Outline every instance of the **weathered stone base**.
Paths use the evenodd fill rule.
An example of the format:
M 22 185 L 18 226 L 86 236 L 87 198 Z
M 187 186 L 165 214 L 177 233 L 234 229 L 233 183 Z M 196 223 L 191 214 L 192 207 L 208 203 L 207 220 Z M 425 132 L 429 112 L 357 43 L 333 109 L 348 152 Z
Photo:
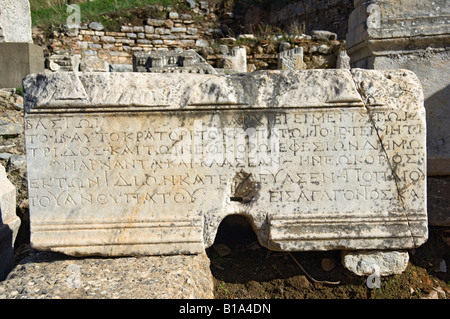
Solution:
M 213 292 L 214 288 L 209 259 L 205 253 L 197 255 L 163 256 L 115 258 L 73 258 L 57 253 L 33 251 L 21 263 L 14 268 L 6 279 L 0 283 L 0 299 L 124 299 L 214 299 Z
M 375 273 L 381 276 L 387 276 L 402 273 L 407 267 L 409 259 L 409 255 L 407 251 L 342 251 L 341 255 L 342 259 L 342 265 L 350 271 L 359 276 L 369 276 Z

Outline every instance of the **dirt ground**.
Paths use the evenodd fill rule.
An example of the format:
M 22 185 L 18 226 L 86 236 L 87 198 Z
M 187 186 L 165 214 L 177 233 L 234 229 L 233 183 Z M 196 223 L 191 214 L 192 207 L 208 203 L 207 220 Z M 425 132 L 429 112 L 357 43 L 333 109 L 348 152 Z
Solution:
M 380 288 L 369 289 L 366 282 L 368 277 L 358 277 L 343 267 L 341 263 L 339 251 L 323 252 L 306 252 L 286 253 L 272 252 L 260 246 L 251 230 L 243 227 L 240 231 L 235 229 L 233 239 L 223 235 L 231 230 L 220 229 L 215 244 L 206 251 L 211 261 L 211 268 L 215 281 L 215 298 L 220 299 L 376 299 L 417 299 L 426 297 L 433 298 L 450 298 L 450 277 L 449 272 L 445 273 L 441 272 L 439 267 L 444 259 L 446 265 L 450 265 L 450 227 L 430 228 L 430 234 L 428 242 L 414 251 L 409 251 L 410 257 L 410 262 L 404 273 L 397 275 L 382 277 Z M 224 255 L 223 250 L 229 247 L 229 255 L 220 257 L 219 253 Z M 296 261 L 302 266 L 303 270 L 297 265 Z M 323 283 L 325 281 L 334 283 Z

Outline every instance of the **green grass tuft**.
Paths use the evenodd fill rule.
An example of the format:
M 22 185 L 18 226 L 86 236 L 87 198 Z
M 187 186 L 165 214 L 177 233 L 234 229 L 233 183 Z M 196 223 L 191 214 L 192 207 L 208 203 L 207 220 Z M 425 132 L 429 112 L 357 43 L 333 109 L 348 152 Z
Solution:
M 165 7 L 171 4 L 174 8 L 180 5 L 180 0 L 92 0 L 94 1 L 84 0 L 71 1 L 65 0 L 30 0 L 32 23 L 34 26 L 47 27 L 54 25 L 62 25 L 66 24 L 67 19 L 72 12 L 67 12 L 67 6 L 69 2 L 72 4 L 78 4 L 80 7 L 82 23 L 87 23 L 95 21 L 103 23 L 108 30 L 108 27 L 114 28 L 117 27 L 114 17 L 134 18 L 130 15 L 130 11 L 145 8 L 151 5 L 162 5 Z

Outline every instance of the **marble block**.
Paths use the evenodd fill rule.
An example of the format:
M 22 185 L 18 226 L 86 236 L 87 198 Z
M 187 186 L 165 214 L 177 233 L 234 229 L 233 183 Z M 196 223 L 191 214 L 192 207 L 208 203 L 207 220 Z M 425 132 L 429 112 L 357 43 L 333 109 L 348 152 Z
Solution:
M 198 254 L 213 244 L 219 224 L 227 215 L 240 214 L 248 219 L 263 246 L 275 251 L 374 250 L 403 250 L 418 247 L 428 239 L 426 200 L 426 127 L 422 87 L 414 73 L 406 70 L 336 70 L 266 71 L 229 75 L 157 73 L 59 73 L 30 75 L 24 80 L 25 124 L 31 233 L 32 247 L 75 255 L 121 256 L 126 255 Z

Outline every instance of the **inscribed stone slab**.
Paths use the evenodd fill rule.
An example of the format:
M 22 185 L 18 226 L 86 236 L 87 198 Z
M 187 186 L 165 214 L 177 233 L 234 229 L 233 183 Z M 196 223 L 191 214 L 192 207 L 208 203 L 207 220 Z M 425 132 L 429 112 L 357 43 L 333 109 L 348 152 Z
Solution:
M 413 73 L 405 70 L 381 71 L 355 69 L 349 70 L 265 71 L 236 75 L 119 73 L 60 73 L 32 75 L 25 78 L 25 123 L 32 246 L 76 255 L 197 254 L 212 245 L 219 223 L 229 214 L 241 214 L 249 219 L 262 245 L 273 250 L 283 251 L 385 249 L 406 249 L 420 246 L 427 238 L 426 185 L 426 128 L 421 85 Z

